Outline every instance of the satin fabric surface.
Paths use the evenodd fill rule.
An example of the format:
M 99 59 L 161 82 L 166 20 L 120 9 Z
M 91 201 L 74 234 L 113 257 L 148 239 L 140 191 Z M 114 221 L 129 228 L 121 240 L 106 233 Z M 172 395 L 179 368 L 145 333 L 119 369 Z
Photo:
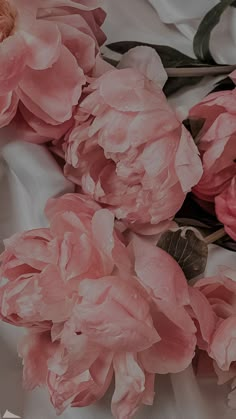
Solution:
M 2 240 L 15 232 L 26 229 L 46 226 L 47 224 L 43 211 L 46 201 L 50 197 L 73 191 L 73 185 L 64 178 L 61 170 L 49 152 L 44 147 L 25 143 L 13 132 L 8 129 L 1 129 L 0 134 L 0 150 L 1 154 L 0 167 L 0 238 L 2 247 Z M 228 386 L 217 386 L 215 380 L 209 379 L 196 380 L 191 367 L 180 374 L 168 376 L 158 376 L 156 382 L 156 398 L 153 407 L 144 408 L 136 415 L 136 419 L 235 419 L 236 412 L 228 409 L 226 405 Z M 38 389 L 30 393 L 24 391 L 21 384 L 22 374 L 22 366 L 17 354 L 17 344 L 24 331 L 6 324 L 0 324 L 0 410 L 1 416 L 7 410 L 25 419 L 57 419 L 56 414 L 49 401 L 47 393 L 43 389 Z M 109 41 L 128 40 L 139 40 L 171 45 L 187 53 L 191 53 L 191 42 L 175 28 L 164 25 L 152 6 L 146 0 L 110 0 L 107 6 L 108 12 L 108 17 L 105 28 Z M 184 89 L 169 100 L 177 109 L 187 113 L 187 109 L 207 94 L 212 89 L 215 79 L 205 79 L 196 87 L 192 90 Z M 111 419 L 110 407 L 112 391 L 99 403 L 91 407 L 80 409 L 69 409 L 61 415 L 61 419 Z M 206 275 L 216 274 L 219 265 L 226 265 L 236 269 L 236 261 L 235 254 L 211 245 Z M 155 0 L 156 6 L 167 7 L 167 3 L 172 4 L 171 0 Z M 173 0 L 177 6 L 186 3 L 187 0 Z M 166 9 L 162 9 L 161 17 L 164 21 L 163 13 Z M 176 17 L 179 13 L 177 8 Z
M 197 29 L 201 21 L 208 11 L 221 1 L 219 0 L 199 0 L 195 1 L 191 0 L 149 0 L 156 11 L 159 15 L 162 22 L 175 26 L 177 30 L 183 34 L 185 38 L 192 42 Z M 216 62 L 222 64 L 236 64 L 236 7 L 228 7 L 221 17 L 220 22 L 214 29 L 212 32 L 210 40 L 210 51 Z

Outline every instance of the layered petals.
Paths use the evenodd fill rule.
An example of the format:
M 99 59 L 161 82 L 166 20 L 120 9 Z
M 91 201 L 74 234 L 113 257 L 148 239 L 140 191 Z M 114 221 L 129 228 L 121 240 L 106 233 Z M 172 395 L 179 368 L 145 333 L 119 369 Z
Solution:
M 153 299 L 161 300 L 171 302 L 176 305 L 183 306 L 189 304 L 189 299 L 188 286 L 183 272 L 174 259 L 163 250 L 149 243 L 146 243 L 144 239 L 140 239 L 139 237 L 135 237 L 132 243 L 135 261 L 135 271 L 139 280 Z
M 124 266 L 129 266 L 129 258 L 124 245 L 118 238 L 114 228 L 114 216 L 107 209 L 102 209 L 95 203 L 79 195 L 68 194 L 63 197 L 49 201 L 46 212 L 51 222 L 51 228 L 38 229 L 23 233 L 19 233 L 5 241 L 6 250 L 1 256 L 1 276 L 4 280 L 0 288 L 1 316 L 7 321 L 16 324 L 27 326 L 52 321 L 56 323 L 66 321 L 71 315 L 75 303 L 78 298 L 79 282 L 86 278 L 99 278 L 112 273 L 113 269 L 122 270 Z
M 65 139 L 65 174 L 82 188 L 84 192 L 98 202 L 112 210 L 117 218 L 125 223 L 128 227 L 138 231 L 149 224 L 159 231 L 168 225 L 184 201 L 186 194 L 199 180 L 202 174 L 202 169 L 197 149 L 190 135 L 178 120 L 169 106 L 163 93 L 159 86 L 146 77 L 146 68 L 140 72 L 135 69 L 124 69 L 107 71 L 92 83 L 89 87 L 87 96 L 80 105 L 75 116 L 76 122 L 75 127 Z
M 147 394 L 144 393 L 148 392 L 152 400 L 154 391 L 154 382 L 153 380 L 150 388 L 149 377 L 139 364 L 135 356 L 131 353 L 122 353 L 120 354 L 116 354 L 113 361 L 115 376 L 115 391 L 113 395 L 111 407 L 114 417 L 119 419 L 132 417 L 135 413 L 140 405 L 146 401 Z
M 216 277 L 200 279 L 195 285 L 194 294 L 196 289 L 202 293 L 201 297 L 207 300 L 213 311 L 215 319 L 213 328 L 211 327 L 213 317 L 211 321 L 204 301 L 204 306 L 200 307 L 198 299 L 194 302 L 193 307 L 198 307 L 198 317 L 202 336 L 199 342 L 200 348 L 205 350 L 213 362 L 214 369 L 218 377 L 218 383 L 223 384 L 229 381 L 233 382 L 231 386 L 233 391 L 228 394 L 228 405 L 234 409 L 236 405 L 235 401 L 236 367 L 236 336 L 235 332 L 236 318 L 236 272 L 228 268 L 222 268 L 220 274 Z M 204 334 L 208 345 L 202 345 Z M 200 309 L 201 313 L 199 318 Z
M 18 352 L 19 350 L 19 355 L 23 358 L 24 362 L 24 368 L 23 377 L 24 387 L 28 390 L 32 390 L 36 387 L 45 385 L 47 381 L 48 371 L 48 361 L 52 355 L 56 352 L 58 348 L 58 344 L 51 342 L 50 335 L 49 331 L 41 332 L 34 332 L 32 329 L 23 339 L 19 345 Z
M 182 371 L 190 365 L 195 353 L 196 341 L 196 337 L 194 331 L 190 332 L 184 330 L 184 322 L 183 324 L 183 328 L 178 327 L 175 323 L 170 321 L 162 312 L 157 312 L 154 314 L 155 318 L 154 325 L 160 336 L 161 340 L 150 348 L 140 354 L 140 359 L 145 369 L 150 373 L 166 374 L 169 373 L 177 373 Z
M 232 179 L 236 174 L 236 167 L 235 160 L 236 156 L 235 149 L 236 121 L 235 123 L 236 95 L 236 89 L 214 93 L 208 96 L 190 110 L 190 119 L 203 120 L 204 124 L 196 140 L 200 151 L 203 164 L 203 175 L 198 185 L 194 188 L 194 192 L 199 199 L 209 202 L 214 202 L 215 197 L 223 192 L 229 185 Z
M 77 363 L 75 359 L 71 369 L 66 371 L 64 374 L 60 375 L 50 371 L 48 375 L 48 386 L 51 398 L 51 401 L 59 415 L 70 405 L 73 407 L 83 407 L 91 404 L 101 399 L 107 390 L 111 382 L 113 372 L 112 367 L 112 354 L 106 351 L 102 351 L 97 357 L 89 366 L 82 366 L 81 362 L 81 372 L 78 371 Z M 73 371 L 73 365 L 75 369 Z
M 21 36 L 29 50 L 27 58 L 27 65 L 31 68 L 35 70 L 42 70 L 52 66 L 56 62 L 60 55 L 61 41 L 61 35 L 59 29 L 56 25 L 53 25 L 49 22 L 41 20 L 35 22 L 34 27 L 30 28 L 30 32 L 21 31 Z
M 80 304 L 76 306 L 70 321 L 74 326 L 75 333 L 80 331 L 87 336 L 94 342 L 99 344 L 112 350 L 121 351 L 125 349 L 131 352 L 142 351 L 160 339 L 152 324 L 152 320 L 147 302 L 138 291 L 135 286 L 116 277 L 109 277 L 98 280 L 85 280 L 80 285 L 80 293 L 82 300 Z
M 236 315 L 228 318 L 222 321 L 216 331 L 214 335 L 212 340 L 210 352 L 210 356 L 216 361 L 218 366 L 223 370 L 229 370 L 232 362 L 236 361 L 236 340 L 235 331 L 236 319 Z
M 236 177 L 234 177 L 231 182 L 228 188 L 227 188 L 219 195 L 215 198 L 215 203 L 217 218 L 224 224 L 225 230 L 236 242 Z
M 15 115 L 17 111 L 18 103 L 19 100 L 16 94 L 12 93 L 7 93 L 6 95 L 0 96 L 0 128 L 5 126 L 9 124 Z
M 91 75 L 96 66 L 96 58 L 99 53 L 99 46 L 105 39 L 100 27 L 105 17 L 105 13 L 100 7 L 100 2 L 95 1 L 87 5 L 81 2 L 67 0 L 59 3 L 51 2 L 34 1 L 31 5 L 28 0 L 4 0 L 1 11 L 0 59 L 1 63 L 0 76 L 0 126 L 8 125 L 14 118 L 14 126 L 25 136 L 26 140 L 38 143 L 46 142 L 50 139 L 59 140 L 70 127 L 68 123 L 72 117 L 75 105 L 79 102 L 87 75 Z M 24 116 L 19 109 L 20 115 L 15 117 L 19 105 L 25 109 Z
M 65 47 L 61 48 L 60 56 L 56 63 L 50 68 L 40 71 L 33 71 L 30 69 L 26 69 L 24 73 L 24 77 L 19 84 L 20 90 L 24 93 L 24 97 L 20 95 L 21 100 L 26 107 L 28 102 L 25 97 L 31 98 L 32 102 L 36 103 L 38 108 L 42 109 L 43 112 L 51 118 L 59 123 L 70 119 L 72 115 L 73 106 L 76 105 L 81 94 L 82 87 L 85 82 L 85 78 L 82 70 L 78 67 L 74 58 Z M 63 80 L 63 85 L 61 84 L 61 80 Z M 55 79 L 55 72 L 57 76 Z M 42 117 L 42 115 L 36 115 Z

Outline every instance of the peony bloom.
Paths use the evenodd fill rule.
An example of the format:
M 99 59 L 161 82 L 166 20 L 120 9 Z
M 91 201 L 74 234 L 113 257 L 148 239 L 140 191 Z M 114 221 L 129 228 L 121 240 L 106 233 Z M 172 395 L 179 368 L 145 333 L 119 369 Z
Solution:
M 115 375 L 115 390 L 112 400 L 112 412 L 117 419 L 130 418 L 141 404 L 149 405 L 153 403 L 154 394 L 154 375 L 146 373 L 135 354 L 122 352 L 116 354 L 90 342 L 84 335 L 71 336 L 69 344 L 58 340 L 53 341 L 49 331 L 41 331 L 30 329 L 25 337 L 19 345 L 19 353 L 24 361 L 24 384 L 27 389 L 31 390 L 40 385 L 47 385 L 52 403 L 55 407 L 58 414 L 62 413 L 68 406 L 77 407 L 83 407 L 95 402 L 103 397 L 111 383 L 113 375 Z
M 42 385 L 47 387 L 53 404 L 59 414 L 69 406 L 76 407 L 87 406 L 103 397 L 114 375 L 115 389 L 112 401 L 112 412 L 117 419 L 130 418 L 141 404 L 152 404 L 154 396 L 154 382 L 155 374 L 177 373 L 186 368 L 191 362 L 195 352 L 197 327 L 204 321 L 200 311 L 206 307 L 201 301 L 200 310 L 195 307 L 201 293 L 196 290 L 194 299 L 182 271 L 175 260 L 161 249 L 135 236 L 127 248 L 123 243 L 121 235 L 114 228 L 114 215 L 107 209 L 103 209 L 89 198 L 78 194 L 70 194 L 49 201 L 45 210 L 49 220 L 49 227 L 18 234 L 5 241 L 6 249 L 1 258 L 0 314 L 4 321 L 27 328 L 28 332 L 19 347 L 19 352 L 24 362 L 24 384 L 29 390 Z M 203 339 L 207 340 L 211 331 L 204 325 L 201 329 Z
M 233 391 L 229 395 L 229 405 L 234 408 L 236 408 L 236 391 L 234 390 L 236 386 L 236 348 L 235 339 L 236 317 L 236 272 L 230 269 L 226 269 L 217 277 L 203 279 L 197 282 L 195 286 L 207 299 L 211 306 L 217 318 L 217 321 L 214 332 L 211 337 L 210 343 L 207 349 L 208 354 L 214 362 L 215 371 L 218 376 L 218 383 L 223 384 L 233 379 L 232 386 Z
M 23 0 L 2 0 L 0 7 L 0 64 L 1 68 L 0 77 L 0 127 L 7 125 L 12 121 L 18 109 L 19 111 L 14 122 L 19 130 L 25 132 L 25 138 L 37 142 L 43 142 L 50 138 L 58 139 L 67 131 L 71 124 L 74 106 L 77 104 L 86 81 L 85 74 L 90 74 L 95 64 L 99 46 L 105 39 L 100 28 L 105 16 L 99 1 L 67 0 L 63 1 L 51 0 L 37 0 L 33 1 Z
M 96 201 L 113 211 L 117 219 L 122 220 L 130 227 L 141 232 L 148 226 L 160 230 L 167 226 L 183 203 L 187 192 L 198 182 L 202 174 L 202 169 L 197 149 L 190 135 L 178 120 L 168 104 L 161 88 L 135 69 L 110 70 L 92 83 L 89 88 L 89 94 L 78 108 L 76 118 L 77 122 L 71 133 L 67 136 L 64 144 L 66 161 L 65 174 L 81 187 L 84 193 L 88 194 Z
M 236 177 L 234 177 L 231 182 L 228 188 L 223 191 L 220 195 L 216 197 L 215 202 L 216 213 L 219 220 L 224 224 L 225 230 L 236 242 Z
M 204 99 L 190 110 L 190 118 L 197 119 L 205 119 L 204 124 L 197 138 L 198 143 L 198 147 L 200 151 L 203 165 L 203 175 L 200 181 L 193 191 L 196 196 L 202 200 L 210 202 L 214 202 L 215 197 L 223 192 L 229 185 L 232 179 L 236 174 L 236 165 L 235 161 L 236 157 L 236 121 L 235 117 L 236 97 L 236 89 L 229 91 L 224 91 L 211 94 Z
M 124 245 L 118 238 L 114 228 L 114 216 L 107 209 L 102 209 L 95 203 L 79 195 L 68 194 L 61 198 L 49 200 L 45 210 L 50 222 L 50 228 L 39 229 L 17 234 L 5 241 L 6 250 L 1 257 L 1 276 L 10 281 L 0 289 L 1 312 L 3 317 L 13 323 L 27 326 L 49 321 L 58 322 L 65 320 L 70 315 L 79 281 L 85 278 L 99 278 L 111 274 L 116 267 L 122 272 L 123 268 L 129 270 L 129 262 Z

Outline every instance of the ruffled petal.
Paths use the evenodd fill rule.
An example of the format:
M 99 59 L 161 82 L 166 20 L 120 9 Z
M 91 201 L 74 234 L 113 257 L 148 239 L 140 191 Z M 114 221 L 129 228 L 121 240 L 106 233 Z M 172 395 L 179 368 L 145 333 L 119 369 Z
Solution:
M 175 260 L 169 255 L 161 249 L 153 245 L 138 237 L 135 237 L 132 242 L 135 260 L 135 271 L 140 281 L 150 294 L 153 297 L 167 301 L 171 304 L 187 305 L 189 301 L 188 288 L 187 282 L 181 269 Z
M 192 316 L 197 322 L 199 326 L 198 335 L 198 345 L 200 346 L 204 345 L 206 349 L 210 343 L 217 324 L 218 319 L 213 310 L 209 302 L 203 293 L 199 292 L 199 290 L 195 288 L 189 287 L 190 302 L 190 306 L 193 312 Z
M 155 87 L 151 84 L 144 89 L 145 82 L 147 85 L 147 79 L 139 71 L 132 69 L 122 69 L 120 70 L 114 70 L 105 74 L 105 77 L 101 77 L 98 82 L 101 96 L 107 104 L 116 109 L 124 112 L 131 111 L 129 112 L 150 111 L 156 109 L 156 108 L 165 106 L 164 97 L 160 88 Z M 156 94 L 156 90 L 158 90 L 158 94 Z M 95 87 L 97 82 L 94 83 Z
M 134 68 L 138 70 L 143 74 L 150 80 L 158 84 L 162 88 L 165 84 L 168 78 L 168 76 L 165 70 L 161 60 L 159 56 L 156 51 L 152 48 L 145 46 L 140 46 L 133 48 L 123 55 L 117 67 L 121 69 L 124 68 Z
M 62 138 L 68 131 L 73 125 L 74 121 L 73 117 L 67 121 L 63 123 L 59 123 L 58 125 L 53 125 L 44 121 L 28 110 L 21 102 L 19 105 L 19 112 L 16 119 L 14 121 L 14 125 L 18 132 L 20 137 L 24 138 L 24 141 L 28 141 L 34 143 L 44 143 L 53 139 L 58 140 Z
M 7 37 L 4 41 L 0 43 L 0 60 L 1 64 L 0 71 L 0 88 L 1 96 L 11 91 L 16 88 L 18 84 L 22 77 L 23 71 L 27 63 L 28 55 L 28 48 L 20 34 L 17 33 L 10 37 Z
M 115 391 L 113 395 L 111 406 L 114 417 L 118 419 L 124 419 L 129 418 L 134 415 L 141 403 L 145 390 L 145 383 L 146 379 L 144 371 L 141 368 L 137 361 L 137 357 L 131 353 L 121 353 L 114 356 L 113 362 L 115 374 Z
M 175 162 L 176 172 L 179 178 L 183 192 L 187 193 L 187 192 L 191 191 L 192 187 L 198 183 L 202 176 L 203 170 L 198 150 L 191 136 L 186 129 L 182 126 L 182 132 L 178 150 L 176 154 L 176 158 Z
M 232 316 L 222 321 L 213 336 L 212 341 L 210 347 L 210 356 L 216 361 L 218 365 L 221 369 L 226 371 L 229 369 L 232 362 L 236 361 L 236 336 L 235 332 L 236 328 L 236 316 Z
M 178 327 L 159 311 L 155 317 L 154 322 L 156 329 L 161 337 L 161 341 L 156 343 L 150 348 L 140 353 L 139 357 L 146 371 L 153 373 L 157 373 L 161 374 L 181 372 L 189 366 L 194 356 L 196 344 L 196 337 L 194 333 L 189 333 Z
M 48 360 L 58 348 L 58 343 L 52 343 L 50 339 L 50 332 L 39 333 L 35 332 L 33 330 L 25 336 L 19 346 L 19 355 L 23 358 L 24 364 L 23 376 L 24 386 L 27 390 L 33 390 L 35 387 L 45 385 L 47 381 L 48 369 L 47 364 Z
M 20 32 L 21 36 L 28 48 L 27 65 L 33 69 L 38 70 L 42 70 L 52 66 L 58 59 L 61 51 L 61 39 L 60 32 L 56 24 L 41 20 L 37 20 L 31 28 L 29 32 L 23 31 Z
M 75 370 L 72 363 L 71 369 L 63 375 L 58 375 L 52 372 L 49 372 L 48 377 L 48 382 L 47 382 L 51 397 L 51 401 L 56 409 L 58 414 L 62 413 L 68 406 L 77 407 L 83 407 L 91 404 L 103 397 L 109 386 L 112 378 L 112 360 L 113 354 L 104 350 L 90 366 L 87 369 L 84 365 L 84 369 L 79 373 L 76 367 L 76 358 L 74 364 Z
M 94 40 L 92 37 L 65 23 L 67 19 L 63 19 L 63 22 L 57 22 L 58 27 L 60 31 L 63 45 L 65 45 L 72 54 L 76 59 L 79 66 L 83 69 L 84 73 L 88 73 L 91 71 L 95 64 L 96 53 L 95 49 L 96 45 Z
M 74 326 L 75 330 L 79 330 L 95 342 L 113 350 L 139 351 L 150 346 L 153 343 L 159 340 L 159 337 L 152 325 L 152 321 L 149 312 L 149 305 L 134 286 L 114 276 L 95 280 L 85 280 L 80 283 L 80 294 L 82 297 L 82 302 L 75 307 L 71 321 Z
M 19 100 L 16 94 L 11 92 L 3 96 L 0 96 L 0 128 L 1 128 L 7 125 L 11 122 L 15 115 L 16 114 Z
M 55 121 L 60 122 L 64 122 L 72 117 L 73 106 L 77 104 L 81 94 L 82 85 L 86 82 L 83 72 L 78 66 L 75 59 L 68 50 L 68 49 L 62 46 L 60 56 L 57 62 L 50 68 L 39 71 L 33 71 L 29 68 L 25 69 L 23 78 L 19 84 L 20 88 L 26 97 L 30 98 L 31 102 L 33 102 L 47 115 Z M 27 108 L 28 103 L 21 97 L 22 101 Z M 40 117 L 44 120 L 43 115 L 37 115 Z M 31 112 L 31 107 L 28 108 Z

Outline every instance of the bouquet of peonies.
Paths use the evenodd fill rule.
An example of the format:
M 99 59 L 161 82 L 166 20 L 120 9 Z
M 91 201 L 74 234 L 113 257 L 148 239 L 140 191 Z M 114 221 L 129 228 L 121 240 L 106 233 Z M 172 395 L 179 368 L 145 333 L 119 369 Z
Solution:
M 76 185 L 75 193 L 49 199 L 45 209 L 49 227 L 17 233 L 5 241 L 5 249 L 0 258 L 0 316 L 2 321 L 27 329 L 18 347 L 24 364 L 23 377 L 25 387 L 30 390 L 38 386 L 47 387 L 53 405 L 59 415 L 69 406 L 77 408 L 92 404 L 104 396 L 114 377 L 115 387 L 111 403 L 112 414 L 118 419 L 130 419 L 142 404 L 152 405 L 155 393 L 154 386 L 157 374 L 179 373 L 193 363 L 196 375 L 203 371 L 203 360 L 207 359 L 211 372 L 218 376 L 219 384 L 232 381 L 229 405 L 236 408 L 236 346 L 235 339 L 236 317 L 236 272 L 226 267 L 219 269 L 218 277 L 204 278 L 209 244 L 215 242 L 220 246 L 236 251 L 236 105 L 235 72 L 218 84 L 216 90 L 191 109 L 186 119 L 168 105 L 167 96 L 185 84 L 196 83 L 203 75 L 231 73 L 231 68 L 218 66 L 209 59 L 209 34 L 201 29 L 213 15 L 208 14 L 200 26 L 194 41 L 196 60 L 167 47 L 129 42 L 112 44 L 108 48 L 122 55 L 118 62 L 100 52 L 106 38 L 101 28 L 105 15 L 99 0 L 2 0 L 0 5 L 0 127 L 9 126 L 17 131 L 25 141 L 45 144 L 61 165 L 65 175 Z M 211 11 L 217 20 L 225 8 Z

